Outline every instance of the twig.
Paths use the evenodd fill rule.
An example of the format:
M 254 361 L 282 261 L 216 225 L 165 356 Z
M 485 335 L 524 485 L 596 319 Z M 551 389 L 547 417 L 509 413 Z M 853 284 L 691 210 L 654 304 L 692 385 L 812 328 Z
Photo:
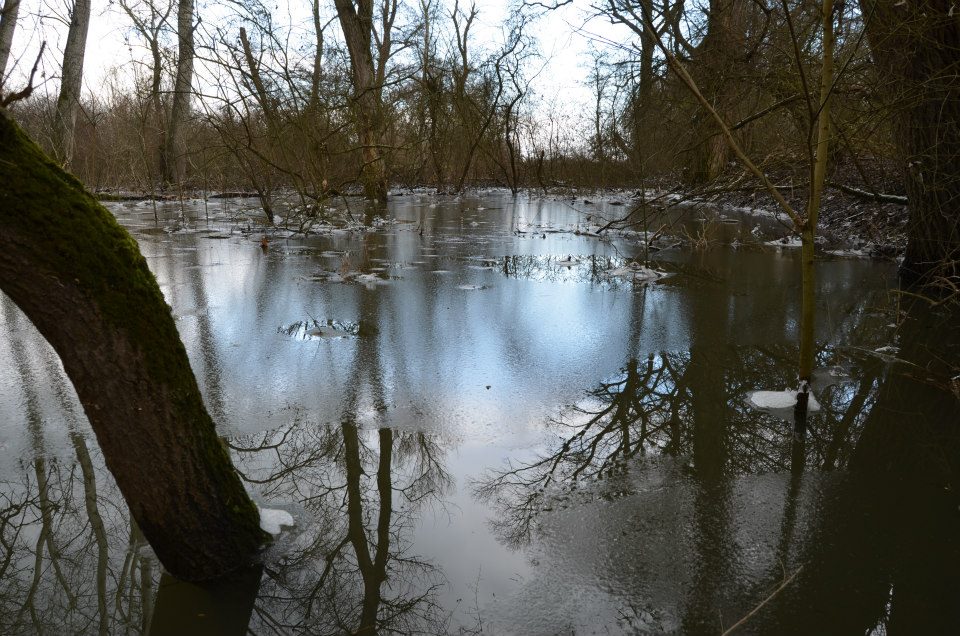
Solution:
M 804 566 L 800 566 L 793 574 L 787 578 L 767 597 L 759 604 L 742 618 L 729 628 L 724 631 L 721 636 L 726 636 L 745 623 L 779 593 L 789 585 L 793 580 L 802 570 Z
M 4 108 L 13 103 L 27 98 L 32 94 L 34 87 L 33 83 L 34 77 L 46 46 L 46 41 L 43 41 L 31 71 L 29 77 L 26 87 L 19 91 L 11 94 L 4 98 L 0 99 L 0 107 Z

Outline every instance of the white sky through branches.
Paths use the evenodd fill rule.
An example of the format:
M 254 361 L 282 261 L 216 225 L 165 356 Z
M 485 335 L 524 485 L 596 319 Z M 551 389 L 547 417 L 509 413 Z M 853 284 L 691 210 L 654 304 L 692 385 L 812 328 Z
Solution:
M 526 29 L 538 43 L 540 58 L 531 61 L 526 70 L 527 77 L 533 77 L 532 88 L 543 103 L 571 117 L 587 117 L 592 107 L 592 89 L 588 84 L 591 48 L 603 50 L 607 42 L 629 45 L 633 34 L 596 16 L 588 1 L 577 1 L 541 16 Z M 114 0 L 94 0 L 84 68 L 84 93 L 105 99 L 110 85 L 120 88 L 130 85 L 136 71 L 146 74 L 141 62 L 147 59 L 147 49 L 132 28 L 130 21 Z M 23 85 L 43 41 L 48 44 L 40 64 L 35 82 L 38 93 L 57 94 L 70 0 L 22 0 L 19 23 L 8 70 L 7 90 L 17 90 Z M 510 16 L 512 3 L 507 0 L 477 1 L 479 13 L 471 34 L 471 46 L 479 61 L 504 40 L 504 21 Z M 303 58 L 313 54 L 308 48 L 314 36 L 309 0 L 280 0 L 269 5 L 276 28 L 288 34 L 292 49 L 300 45 Z M 237 14 L 235 4 L 199 1 L 200 29 L 219 28 L 229 33 L 238 32 L 241 20 L 230 21 L 229 16 Z M 448 16 L 453 1 L 445 0 L 440 6 L 441 17 L 434 27 L 441 40 L 438 47 L 442 52 L 452 41 Z M 170 57 L 174 55 L 176 45 L 173 33 L 176 21 L 175 6 L 168 19 L 170 28 L 165 42 Z M 398 21 L 409 23 L 417 18 L 418 4 L 408 0 Z M 194 86 L 202 91 L 204 78 L 215 77 L 200 61 Z M 323 0 L 322 9 L 330 18 L 335 15 L 332 0 Z M 335 19 L 326 32 L 341 40 L 338 25 Z

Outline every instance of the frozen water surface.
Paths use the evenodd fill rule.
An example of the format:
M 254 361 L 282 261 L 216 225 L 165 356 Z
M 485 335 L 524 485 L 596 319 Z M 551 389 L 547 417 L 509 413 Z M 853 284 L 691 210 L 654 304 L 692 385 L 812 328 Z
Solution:
M 956 359 L 957 329 L 898 317 L 889 303 L 893 264 L 827 257 L 818 263 L 817 366 L 841 371 L 814 382 L 819 407 L 802 426 L 754 406 L 777 408 L 756 391 L 796 386 L 799 252 L 762 245 L 783 232 L 775 220 L 736 212 L 737 223 L 726 223 L 710 210 L 687 210 L 687 235 L 704 237 L 701 246 L 644 251 L 638 233 L 597 237 L 583 217 L 627 213 L 630 207 L 487 194 L 459 197 L 395 196 L 375 228 L 325 228 L 311 237 L 262 227 L 250 200 L 158 204 L 159 225 L 136 203 L 109 207 L 136 238 L 175 316 L 209 409 L 271 531 L 290 525 L 267 552 L 250 594 L 234 600 L 253 633 L 337 634 L 374 628 L 381 633 L 500 634 L 720 633 L 753 610 L 789 577 L 791 581 L 741 628 L 744 633 L 821 633 L 958 633 L 960 527 L 955 500 L 957 402 L 942 364 Z M 87 633 L 104 607 L 111 632 L 141 632 L 172 610 L 169 602 L 155 603 L 161 569 L 131 522 L 57 356 L 9 300 L 0 299 L 0 576 L 0 633 Z M 83 501 L 94 496 L 106 532 L 93 534 Z M 89 452 L 96 480 L 84 480 L 79 461 Z M 107 570 L 97 586 L 99 546 Z

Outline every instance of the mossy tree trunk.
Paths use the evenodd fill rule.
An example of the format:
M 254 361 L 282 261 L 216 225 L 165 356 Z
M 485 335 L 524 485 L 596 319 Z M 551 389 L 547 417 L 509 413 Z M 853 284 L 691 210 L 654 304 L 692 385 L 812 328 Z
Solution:
M 57 351 L 90 421 L 107 463 L 136 521 L 167 570 L 186 580 L 210 580 L 246 564 L 264 541 L 256 508 L 250 501 L 207 412 L 168 307 L 135 242 L 78 182 L 46 157 L 4 113 L 0 111 L 0 286 L 16 303 Z

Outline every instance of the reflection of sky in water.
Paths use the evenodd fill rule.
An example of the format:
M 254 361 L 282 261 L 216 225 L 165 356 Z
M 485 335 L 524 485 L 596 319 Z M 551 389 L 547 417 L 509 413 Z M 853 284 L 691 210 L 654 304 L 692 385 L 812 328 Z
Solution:
M 570 589 L 544 590 L 532 581 L 531 560 L 546 559 L 552 540 L 566 541 L 559 553 L 603 533 L 591 523 L 617 527 L 617 522 L 589 506 L 556 518 L 538 547 L 515 553 L 497 542 L 487 525 L 491 510 L 473 498 L 467 482 L 506 460 L 531 458 L 550 436 L 545 423 L 599 382 L 616 375 L 629 358 L 662 351 L 721 350 L 728 346 L 794 346 L 799 290 L 796 253 L 721 249 L 698 253 L 671 251 L 653 254 L 673 276 L 651 286 L 604 278 L 598 271 L 638 255 L 635 245 L 573 234 L 583 222 L 572 207 L 562 202 L 513 203 L 508 197 L 493 195 L 456 202 L 448 199 L 432 208 L 418 197 L 400 197 L 391 205 L 399 221 L 374 232 L 273 240 L 267 253 L 259 248 L 260 234 L 235 231 L 248 225 L 217 218 L 207 230 L 202 207 L 188 208 L 187 232 L 152 232 L 152 210 L 141 206 L 112 208 L 134 233 L 171 306 L 209 408 L 224 434 L 245 435 L 289 424 L 294 411 L 309 421 L 431 431 L 441 438 L 455 486 L 445 507 L 425 511 L 413 541 L 413 550 L 441 567 L 450 585 L 439 592 L 442 605 L 467 621 L 480 575 L 479 606 L 499 607 L 508 616 L 522 615 L 523 602 L 557 604 L 558 598 L 585 594 L 604 623 L 615 613 L 606 596 L 622 584 L 600 580 L 588 591 L 576 587 L 580 571 L 550 575 L 572 582 Z M 0 352 L 0 476 L 16 474 L 19 458 L 32 453 L 25 412 L 44 421 L 45 453 L 69 456 L 62 403 L 81 412 L 53 353 L 6 298 L 2 300 Z M 822 262 L 818 272 L 821 339 L 847 341 L 866 314 L 867 291 L 884 289 L 893 271 L 891 265 L 852 260 Z M 668 555 L 687 539 L 665 519 L 645 558 L 637 567 L 656 573 L 669 568 Z M 295 338 L 279 330 L 302 321 L 360 323 L 359 338 Z M 317 272 L 337 272 L 344 264 L 366 273 L 376 266 L 385 282 L 374 286 L 310 280 Z M 643 504 L 667 512 L 691 496 L 682 479 Z M 616 550 L 595 558 L 589 550 L 564 556 L 567 568 L 601 568 Z M 743 526 L 734 532 L 738 542 L 748 543 L 757 531 Z M 663 476 L 652 470 L 643 489 L 655 491 Z M 555 261 L 572 254 L 582 261 L 566 268 Z M 174 205 L 163 204 L 160 215 L 178 216 Z M 747 498 L 769 492 L 744 486 Z M 852 399 L 852 389 L 844 388 L 840 401 Z M 509 605 L 505 599 L 519 589 L 522 594 Z M 33 369 L 34 377 L 23 377 L 18 368 Z M 23 391 L 24 382 L 33 387 L 32 398 Z M 551 630 L 563 622 L 535 627 Z
M 710 312 L 726 310 L 724 338 L 739 344 L 791 340 L 790 325 L 796 307 L 793 254 L 708 254 L 702 264 L 696 256 L 672 254 L 665 257 L 724 281 L 688 280 L 681 274 L 672 281 L 648 287 L 590 281 L 589 266 L 551 266 L 552 261 L 568 254 L 614 258 L 621 247 L 570 234 L 547 234 L 547 238 L 519 238 L 509 230 L 523 222 L 562 229 L 575 228 L 579 217 L 564 203 L 512 204 L 499 197 L 479 211 L 471 199 L 464 215 L 491 221 L 492 229 L 461 224 L 458 208 L 448 204 L 425 210 L 401 200 L 396 213 L 412 220 L 366 236 L 277 241 L 266 255 L 250 239 L 208 240 L 194 234 L 151 236 L 142 245 L 173 309 L 199 378 L 207 393 L 217 392 L 229 416 L 221 425 L 234 432 L 248 432 L 283 422 L 282 407 L 299 406 L 325 420 L 338 421 L 344 405 L 341 396 L 351 380 L 366 392 L 364 375 L 374 373 L 380 380 L 385 423 L 471 430 L 468 437 L 495 427 L 488 435 L 502 439 L 506 429 L 520 432 L 552 407 L 574 398 L 584 387 L 616 370 L 631 352 L 683 349 L 696 337 L 686 319 L 692 304 L 715 305 Z M 372 328 L 374 342 L 292 342 L 277 335 L 277 327 L 308 319 L 355 321 Z M 370 290 L 361 285 L 314 282 L 305 279 L 320 269 L 337 270 L 343 258 L 317 256 L 327 249 L 346 253 L 352 267 L 367 270 L 373 258 L 384 260 L 389 281 Z M 823 287 L 856 288 L 865 275 L 882 284 L 886 268 L 858 262 L 828 263 L 820 272 Z M 428 266 L 404 267 L 432 252 L 450 275 L 438 276 Z M 514 268 L 517 275 L 505 277 L 499 264 L 503 256 L 537 257 Z M 448 244 L 438 226 L 467 234 L 465 243 Z M 375 351 L 378 359 L 361 363 L 355 380 L 350 379 L 359 352 Z M 499 265 L 491 270 L 476 270 L 472 257 L 489 257 Z M 412 410 L 422 415 L 413 423 L 392 417 Z M 415 231 L 422 216 L 426 230 L 423 237 Z M 462 285 L 487 286 L 478 290 L 458 289 Z

